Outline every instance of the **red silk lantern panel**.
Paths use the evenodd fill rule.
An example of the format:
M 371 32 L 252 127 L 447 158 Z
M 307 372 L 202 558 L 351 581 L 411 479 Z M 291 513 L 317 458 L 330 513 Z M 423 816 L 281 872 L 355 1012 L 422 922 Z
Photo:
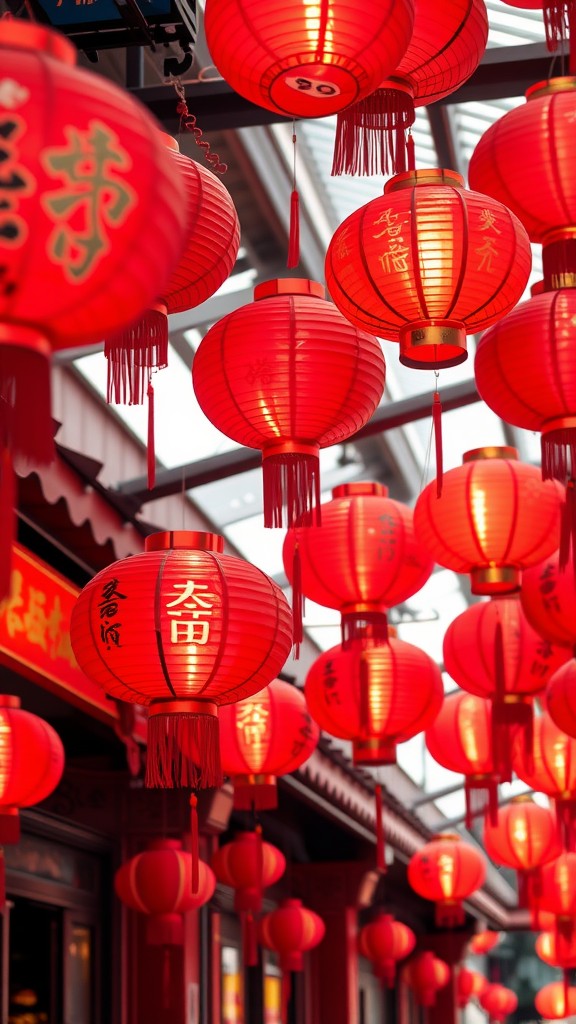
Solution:
M 396 964 L 407 957 L 414 949 L 416 942 L 416 936 L 410 928 L 401 922 L 395 920 L 391 914 L 379 913 L 376 917 L 361 928 L 358 937 L 358 949 L 360 954 L 371 961 L 374 974 L 389 988 L 393 988 L 395 983 Z
M 498 796 L 498 783 L 502 780 L 499 767 L 495 762 L 492 741 L 492 713 L 489 703 L 480 698 L 459 691 L 445 697 L 441 709 L 434 722 L 426 731 L 426 746 L 433 759 L 447 769 L 464 775 L 466 806 L 466 827 L 471 828 L 473 816 L 488 811 L 492 819 L 496 820 Z
M 148 915 L 147 928 L 147 941 L 152 945 L 183 945 L 184 935 L 182 914 L 202 906 L 212 897 L 217 880 L 210 867 L 203 862 L 199 861 L 199 887 L 196 893 L 192 893 L 192 855 L 183 850 L 180 840 L 160 839 L 150 843 L 145 851 L 132 858 L 121 866 L 115 874 L 114 885 L 116 893 L 122 902 L 132 909 Z
M 543 257 L 544 277 L 549 288 L 572 287 L 576 280 L 576 184 L 573 173 L 576 156 L 576 134 L 573 129 L 576 106 L 576 77 L 550 79 L 533 86 L 526 93 L 527 103 L 506 113 L 483 134 L 477 145 L 470 161 L 469 176 L 471 187 L 498 199 L 517 215 L 524 225 L 532 241 L 541 243 L 544 247 Z
M 515 1011 L 518 1005 L 518 999 L 516 995 L 513 991 L 502 985 L 498 984 L 490 984 L 484 992 L 480 995 L 479 1000 L 481 1006 L 488 1014 L 491 1022 L 504 1022 L 509 1015 Z
M 542 933 L 536 938 L 535 947 L 535 951 L 542 961 L 551 966 L 566 969 L 576 968 L 576 935 L 569 941 L 563 940 L 552 931 L 547 931 Z
M 527 794 L 513 798 L 509 804 L 499 809 L 497 824 L 485 822 L 483 840 L 486 853 L 496 864 L 514 869 L 518 875 L 519 905 L 530 905 L 532 898 L 539 899 L 540 883 L 540 868 L 557 857 L 563 851 L 555 816 L 551 811 L 538 805 Z
M 354 765 L 377 765 L 394 763 L 396 759 L 396 744 L 405 741 L 424 729 L 433 721 L 441 706 L 443 691 L 441 675 L 436 663 L 419 648 L 393 637 L 384 643 L 367 638 L 356 640 L 346 648 L 339 645 L 323 653 L 312 665 L 305 682 L 305 692 L 310 712 L 322 729 L 335 736 L 352 741 Z
M 576 807 L 576 741 L 557 727 L 548 714 L 544 713 L 534 720 L 534 733 L 532 750 L 527 754 L 523 743 L 517 739 L 513 746 L 512 753 L 513 766 L 516 775 L 536 792 L 541 792 L 554 799 L 559 819 L 563 825 L 566 843 L 570 849 L 574 841 L 574 814 Z
M 186 245 L 164 291 L 158 294 L 156 304 L 134 323 L 106 339 L 104 351 L 108 362 L 108 402 L 142 404 L 152 368 L 161 368 L 167 366 L 168 346 L 168 316 L 196 306 L 208 299 L 231 273 L 237 256 L 240 237 L 239 221 L 231 196 L 219 178 L 207 168 L 179 152 L 177 142 L 168 135 L 161 134 L 169 155 L 166 160 L 177 166 L 186 188 L 185 216 L 186 226 Z
M 214 534 L 182 531 L 147 536 L 145 552 L 122 560 L 99 572 L 80 594 L 71 619 L 71 640 L 77 660 L 87 675 L 112 697 L 149 706 L 147 786 L 215 786 L 221 778 L 218 736 L 218 706 L 238 700 L 260 690 L 282 666 L 291 648 L 291 613 L 281 590 L 269 577 L 246 561 L 223 553 L 223 539 Z
M 409 507 L 389 497 L 386 487 L 378 483 L 359 483 L 342 484 L 333 490 L 332 499 L 321 506 L 322 526 L 295 525 L 286 534 L 283 551 L 284 567 L 293 588 L 298 584 L 305 597 L 321 605 L 339 610 L 342 616 L 342 631 L 344 644 L 357 634 L 356 625 L 371 622 L 375 630 L 387 639 L 386 609 L 406 600 L 422 587 L 432 572 L 433 562 L 427 551 L 415 538 L 413 527 L 413 513 Z
M 500 932 L 485 930 L 474 935 L 469 944 L 470 952 L 479 956 L 486 955 L 499 944 L 502 937 Z
M 420 494 L 414 510 L 414 523 L 416 535 L 439 564 L 456 572 L 470 574 L 472 593 L 492 596 L 514 592 L 519 589 L 520 571 L 539 562 L 557 548 L 559 536 L 561 490 L 555 481 L 542 481 L 539 468 L 519 462 L 516 449 L 508 447 L 488 447 L 465 452 L 462 466 L 444 473 L 442 493 L 438 498 L 436 482 L 432 481 Z M 538 508 L 539 516 L 531 514 L 534 507 Z
M 464 967 L 460 967 L 456 980 L 457 1004 L 459 1008 L 464 1009 L 472 998 L 478 998 L 486 989 L 488 985 L 487 979 L 479 972 Z
M 576 988 L 565 986 L 563 982 L 552 982 L 539 990 L 536 994 L 534 1002 L 539 1015 L 547 1020 L 564 1020 L 576 1013 Z
M 523 573 L 521 592 L 522 605 L 527 618 L 537 632 L 550 641 L 571 648 L 576 644 L 576 588 L 572 574 L 561 570 L 559 562 L 559 552 L 556 553 Z
M 408 865 L 408 881 L 412 888 L 421 896 L 434 902 L 436 911 L 435 915 L 436 923 L 439 927 L 452 927 L 463 923 L 465 916 L 461 902 L 483 885 L 486 874 L 486 861 L 482 854 L 474 847 L 462 841 L 458 835 L 449 833 L 436 836 L 413 855 Z
M 276 679 L 255 695 L 222 709 L 220 716 L 221 758 L 224 773 L 232 778 L 234 785 L 234 807 L 243 810 L 261 810 L 274 809 L 277 805 L 277 777 L 292 773 L 304 763 L 317 746 L 319 730 L 310 713 L 303 692 L 289 683 Z
M 426 0 L 415 0 L 413 32 L 407 50 L 390 78 L 379 83 L 377 91 L 338 114 L 333 174 L 386 174 L 407 170 L 406 130 L 415 122 L 415 107 L 428 105 L 453 92 L 469 78 L 476 68 L 485 50 L 488 32 L 488 20 L 484 0 L 456 0 L 433 11 Z
M 406 982 L 413 991 L 419 1005 L 428 1007 L 435 1004 L 437 992 L 448 984 L 451 974 L 449 965 L 429 951 L 418 954 L 410 960 L 404 971 L 404 978 Z
M 499 202 L 465 188 L 462 176 L 453 171 L 433 169 L 413 171 L 394 176 L 386 183 L 383 196 L 371 201 L 348 217 L 337 229 L 326 251 L 326 284 L 335 303 L 350 322 L 400 344 L 400 361 L 406 365 L 427 369 L 456 365 L 467 358 L 466 335 L 486 328 L 511 310 L 523 293 L 530 273 L 531 255 L 527 234 L 517 218 Z
M 207 0 L 205 14 L 206 37 L 212 59 L 220 72 L 233 89 L 252 102 L 281 114 L 299 117 L 321 117 L 333 114 L 374 90 L 382 79 L 397 66 L 409 42 L 414 16 L 412 0 L 387 0 L 376 6 L 363 0 L 358 6 L 347 0 L 325 0 L 320 6 L 312 7 L 300 0 L 287 7 L 276 0 Z
M 331 302 L 326 301 L 324 288 L 315 282 L 296 278 L 266 282 L 256 287 L 253 301 L 223 318 L 207 332 L 196 353 L 192 367 L 194 391 L 203 412 L 218 429 L 241 444 L 263 450 L 264 516 L 265 527 L 282 526 L 284 504 L 288 526 L 320 504 L 318 449 L 343 442 L 368 421 L 378 404 L 384 388 L 385 364 L 380 343 L 373 337 L 350 326 Z

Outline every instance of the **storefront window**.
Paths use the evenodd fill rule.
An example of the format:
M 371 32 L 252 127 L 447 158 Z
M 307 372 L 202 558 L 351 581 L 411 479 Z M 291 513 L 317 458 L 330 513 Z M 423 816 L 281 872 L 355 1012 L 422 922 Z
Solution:
M 243 988 L 242 979 L 242 968 L 240 952 L 238 948 L 224 945 L 221 948 L 221 977 L 222 1009 L 221 1016 L 222 1024 L 244 1024 Z

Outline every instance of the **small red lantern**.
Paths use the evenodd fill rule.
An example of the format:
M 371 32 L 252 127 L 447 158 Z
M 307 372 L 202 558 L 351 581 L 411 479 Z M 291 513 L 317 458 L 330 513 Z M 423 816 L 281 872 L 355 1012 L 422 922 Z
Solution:
M 518 876 L 520 904 L 526 906 L 532 902 L 531 897 L 539 898 L 541 867 L 558 857 L 562 849 L 556 819 L 551 811 L 536 804 L 528 794 L 515 797 L 508 805 L 499 808 L 496 825 L 485 822 L 483 839 L 486 853 L 496 864 L 516 870 Z
M 319 738 L 319 730 L 309 712 L 303 692 L 292 684 L 276 679 L 255 695 L 223 708 L 220 714 L 220 737 L 222 766 L 224 774 L 232 778 L 234 785 L 234 807 L 241 810 L 268 810 L 277 807 L 277 778 L 292 773 L 304 763 L 315 749 Z
M 451 974 L 450 967 L 442 960 L 429 951 L 425 951 L 418 954 L 410 960 L 405 969 L 404 976 L 406 982 L 413 991 L 419 1005 L 429 1007 L 435 1004 L 437 992 L 448 984 Z
M 561 571 L 559 560 L 559 553 L 557 552 L 544 561 L 526 570 L 522 575 L 521 600 L 525 615 L 535 630 L 549 641 L 572 649 L 576 643 L 576 591 L 573 574 Z
M 288 527 L 315 507 L 319 523 L 320 486 L 319 479 L 319 449 L 340 443 L 351 436 L 368 421 L 378 404 L 384 388 L 385 364 L 380 343 L 373 337 L 350 326 L 333 304 L 325 300 L 325 288 L 313 281 L 293 278 L 266 282 L 256 287 L 253 301 L 223 318 L 208 331 L 197 350 L 193 364 L 193 382 L 197 400 L 210 421 L 227 436 L 246 446 L 263 450 L 264 522 L 267 527 L 282 527 L 285 504 Z
M 436 903 L 435 920 L 438 927 L 452 927 L 463 923 L 465 918 L 462 901 L 483 885 L 486 874 L 486 861 L 482 854 L 474 847 L 462 841 L 457 834 L 446 833 L 436 836 L 413 855 L 408 865 L 408 881 L 412 888 L 421 896 Z
M 457 1004 L 459 1008 L 464 1009 L 468 1004 L 471 998 L 478 998 L 485 991 L 488 986 L 488 981 L 481 973 L 464 967 L 460 967 L 456 980 Z
M 322 526 L 295 525 L 287 532 L 283 550 L 284 566 L 293 588 L 298 584 L 305 597 L 321 605 L 340 610 L 342 617 L 342 637 L 345 644 L 357 635 L 357 627 L 371 622 L 376 635 L 387 636 L 386 609 L 404 601 L 422 587 L 432 573 L 433 563 L 427 551 L 414 537 L 412 509 L 389 497 L 386 487 L 378 483 L 357 482 L 337 486 L 332 493 L 332 500 L 322 504 Z
M 438 498 L 436 482 L 432 481 L 420 494 L 414 510 L 414 523 L 416 534 L 439 564 L 456 572 L 470 574 L 472 593 L 491 596 L 515 592 L 519 588 L 520 571 L 539 562 L 558 547 L 561 491 L 555 481 L 542 482 L 540 468 L 519 462 L 516 449 L 508 447 L 488 447 L 465 452 L 462 466 L 444 473 L 442 494 Z M 529 513 L 534 507 L 538 508 L 538 517 Z
M 486 955 L 498 945 L 502 937 L 500 932 L 486 930 L 476 933 L 471 939 L 469 944 L 470 952 L 475 955 L 482 956 Z
M 544 713 L 534 720 L 534 733 L 532 750 L 527 754 L 523 743 L 518 740 L 513 744 L 512 757 L 514 770 L 518 777 L 536 792 L 541 792 L 554 799 L 556 810 L 564 831 L 567 847 L 571 848 L 576 838 L 574 834 L 576 801 L 576 739 L 571 738 L 557 727 L 548 714 Z
M 556 918 L 558 933 L 573 936 L 574 919 L 576 915 L 576 853 L 563 852 L 552 862 L 543 866 L 541 872 L 540 894 L 538 900 L 538 907 L 544 911 L 554 914 Z
M 535 946 L 535 951 L 542 961 L 551 966 L 564 969 L 571 969 L 576 967 L 576 936 L 570 941 L 559 939 L 555 932 L 551 931 L 542 932 L 536 939 Z
M 392 915 L 380 912 L 373 920 L 363 926 L 360 930 L 358 938 L 358 947 L 360 954 L 372 962 L 374 974 L 389 988 L 393 988 L 395 983 L 396 964 L 407 957 L 414 949 L 416 942 L 416 936 L 410 928 L 401 922 L 395 920 Z
M 212 59 L 225 80 L 241 95 L 258 105 L 282 114 L 297 117 L 321 117 L 336 113 L 375 89 L 381 80 L 397 66 L 408 44 L 413 25 L 413 0 L 387 0 L 376 6 L 363 1 L 359 7 L 348 0 L 329 0 L 320 7 L 313 7 L 300 0 L 288 6 L 269 0 L 207 0 L 205 14 L 206 37 Z
M 314 912 L 303 906 L 301 900 L 290 898 L 282 901 L 276 910 L 266 915 L 260 922 L 260 937 L 263 947 L 277 952 L 282 973 L 282 1020 L 285 1024 L 291 987 L 290 976 L 292 971 L 301 972 L 304 968 L 303 954 L 320 943 L 324 937 L 326 927 L 321 917 Z
M 215 534 L 181 531 L 155 533 L 146 538 L 145 552 L 126 558 L 101 571 L 81 592 L 71 618 L 71 641 L 81 668 L 112 697 L 149 706 L 147 785 L 165 788 L 184 786 L 201 787 L 218 785 L 221 779 L 218 737 L 218 706 L 238 700 L 260 690 L 283 665 L 291 645 L 291 614 L 281 589 L 266 575 L 246 561 L 223 553 L 223 539 Z
M 430 369 L 456 365 L 467 358 L 466 334 L 483 330 L 511 310 L 523 293 L 530 272 L 531 255 L 528 237 L 519 220 L 504 207 L 486 196 L 465 189 L 462 176 L 453 171 L 433 169 L 412 171 L 394 176 L 385 185 L 384 194 L 353 213 L 336 230 L 326 254 L 326 277 L 328 289 L 336 304 L 350 322 L 390 340 L 400 341 L 400 360 L 404 365 Z
M 241 832 L 234 840 L 220 847 L 212 857 L 211 865 L 218 881 L 234 889 L 234 909 L 241 917 L 244 939 L 244 964 L 253 967 L 257 962 L 256 934 L 254 916 L 261 912 L 263 889 L 272 885 L 281 878 L 285 870 L 286 862 L 284 856 L 278 848 L 262 840 L 261 831 Z
M 489 984 L 485 991 L 480 995 L 479 1000 L 481 1006 L 488 1014 L 491 1022 L 496 1022 L 496 1024 L 500 1024 L 506 1020 L 507 1016 L 515 1011 L 518 1005 L 518 999 L 515 993 L 505 986 L 498 984 Z
M 576 988 L 565 986 L 563 982 L 552 982 L 539 990 L 535 997 L 535 1006 L 539 1015 L 547 1020 L 564 1020 L 576 1013 Z

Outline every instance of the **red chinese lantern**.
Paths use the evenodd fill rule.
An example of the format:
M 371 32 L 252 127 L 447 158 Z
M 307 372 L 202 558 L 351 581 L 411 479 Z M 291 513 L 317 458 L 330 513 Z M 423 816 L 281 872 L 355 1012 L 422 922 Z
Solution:
M 446 833 L 438 835 L 418 850 L 412 857 L 408 865 L 408 881 L 412 888 L 421 896 L 435 902 L 435 920 L 438 927 L 452 927 L 463 923 L 465 918 L 462 902 L 484 884 L 486 873 L 486 862 L 484 856 L 474 847 L 462 841 L 458 835 Z
M 523 608 L 527 618 L 535 630 L 551 642 L 571 648 L 576 644 L 576 587 L 571 573 L 562 572 L 559 563 L 559 552 L 524 572 L 522 577 L 521 598 Z
M 465 452 L 462 465 L 444 474 L 442 494 L 439 498 L 434 480 L 421 492 L 414 510 L 414 523 L 416 534 L 439 564 L 456 572 L 470 574 L 472 593 L 491 596 L 518 591 L 521 570 L 537 564 L 558 546 L 561 496 L 560 487 L 553 481 L 542 482 L 540 468 L 519 462 L 516 449 L 508 447 L 488 447 Z M 529 513 L 533 507 L 538 507 L 538 517 Z
M 483 840 L 486 853 L 496 864 L 516 870 L 518 875 L 519 901 L 521 905 L 530 905 L 532 896 L 539 899 L 541 867 L 558 857 L 562 849 L 556 819 L 551 811 L 536 804 L 528 794 L 515 797 L 508 805 L 499 808 L 496 825 L 485 822 Z
M 83 671 L 112 697 L 149 706 L 147 785 L 164 787 L 183 786 L 201 787 L 218 785 L 221 778 L 218 736 L 218 706 L 238 700 L 260 690 L 283 665 L 291 645 L 291 612 L 279 587 L 260 570 L 241 559 L 223 553 L 223 539 L 215 534 L 180 531 L 154 533 L 146 538 L 145 552 L 123 559 L 97 574 L 80 594 L 70 622 L 73 649 Z
M 466 693 L 456 692 L 445 697 L 441 709 L 434 722 L 426 731 L 426 745 L 431 757 L 446 769 L 463 774 L 466 803 L 466 827 L 471 828 L 473 817 L 487 811 L 492 819 L 496 820 L 498 801 L 498 784 L 501 780 L 501 765 L 496 765 L 492 743 L 492 714 L 489 702 Z
M 414 14 L 412 0 L 386 0 L 377 6 L 364 2 L 358 7 L 349 0 L 328 0 L 321 6 L 311 7 L 301 0 L 288 7 L 272 0 L 207 0 L 205 14 L 206 37 L 212 59 L 220 72 L 233 89 L 252 102 L 281 114 L 297 117 L 321 117 L 333 114 L 374 90 L 380 81 L 397 66 L 409 42 Z
M 220 738 L 222 767 L 224 774 L 231 777 L 234 784 L 234 807 L 240 810 L 269 810 L 277 807 L 277 778 L 292 773 L 304 763 L 315 749 L 319 738 L 319 730 L 309 712 L 303 692 L 292 684 L 276 679 L 256 694 L 226 707 L 220 713 Z
M 527 756 L 523 743 L 516 741 L 513 746 L 512 757 L 514 770 L 518 777 L 536 792 L 541 792 L 554 799 L 557 813 L 563 828 L 566 844 L 570 849 L 574 842 L 574 815 L 576 808 L 576 739 L 571 738 L 557 727 L 548 714 L 544 713 L 534 720 L 534 736 L 532 749 Z
M 44 720 L 20 707 L 20 699 L 15 696 L 1 694 L 0 699 L 0 913 L 4 907 L 5 896 L 4 885 L 4 863 L 1 849 L 3 845 L 18 843 L 20 836 L 19 809 L 37 804 L 51 794 L 60 781 L 64 766 L 64 751 L 60 738 L 53 728 Z
M 208 331 L 198 348 L 193 364 L 193 385 L 199 404 L 212 423 L 228 436 L 246 446 L 263 450 L 264 526 L 282 527 L 284 504 L 288 527 L 315 506 L 319 522 L 319 449 L 343 442 L 365 424 L 374 412 L 384 389 L 385 366 L 380 343 L 373 337 L 350 326 L 333 304 L 324 299 L 325 289 L 315 282 L 296 278 L 268 282 L 255 287 L 255 300 L 223 318 Z
M 471 998 L 478 998 L 485 991 L 488 986 L 488 981 L 480 972 L 463 967 L 460 967 L 456 980 L 457 1004 L 459 1008 L 464 1009 L 468 1004 Z
M 544 276 L 547 288 L 571 287 L 576 281 L 576 184 L 572 173 L 576 155 L 576 134 L 573 129 L 576 112 L 576 78 L 566 77 L 541 82 L 531 87 L 526 94 L 527 103 L 508 112 L 483 134 L 471 158 L 469 169 L 469 179 L 472 187 L 498 199 L 520 218 L 532 241 L 544 245 L 543 258 Z
M 277 953 L 282 973 L 282 1020 L 285 1024 L 291 985 L 291 971 L 300 972 L 304 969 L 304 953 L 319 944 L 325 936 L 325 926 L 321 917 L 314 912 L 303 906 L 301 900 L 290 898 L 282 901 L 277 909 L 266 915 L 260 922 L 260 939 L 264 947 Z
M 576 1013 L 576 988 L 566 986 L 561 982 L 552 982 L 539 990 L 536 994 L 534 1002 L 539 1015 L 548 1020 L 564 1020 Z
M 469 946 L 471 954 L 482 956 L 486 955 L 497 946 L 501 939 L 501 933 L 487 930 L 485 930 L 475 934 L 470 941 Z
M 380 912 L 373 920 L 363 926 L 360 930 L 358 938 L 358 947 L 360 954 L 372 962 L 374 974 L 389 988 L 393 988 L 395 983 L 396 964 L 407 957 L 414 949 L 416 942 L 416 936 L 410 928 L 401 922 L 395 920 L 392 915 Z
M 432 103 L 450 94 L 466 81 L 475 70 L 485 50 L 488 32 L 487 12 L 483 0 L 457 0 L 434 11 L 425 0 L 415 0 L 414 27 L 408 48 L 390 78 L 380 83 L 378 89 L 338 115 L 333 174 L 387 174 L 407 170 L 405 132 L 415 121 L 415 108 Z
M 498 984 L 489 984 L 486 990 L 480 995 L 479 1000 L 481 1006 L 488 1014 L 491 1022 L 498 1024 L 505 1021 L 508 1015 L 514 1012 L 518 1005 L 518 999 L 516 995 L 513 991 L 502 985 Z
M 425 951 L 418 954 L 410 960 L 404 972 L 404 980 L 414 992 L 418 1004 L 426 1007 L 435 1005 L 437 992 L 448 984 L 451 974 L 449 965 L 429 951 Z
M 426 169 L 396 175 L 386 183 L 383 196 L 368 203 L 348 217 L 335 232 L 326 254 L 326 285 L 337 306 L 351 323 L 400 344 L 400 362 L 418 368 L 437 368 L 456 365 L 467 358 L 466 334 L 482 330 L 506 314 L 519 300 L 527 283 L 531 264 L 530 246 L 525 230 L 515 216 L 501 204 L 484 195 L 465 189 L 462 176 L 450 170 Z
M 284 856 L 278 848 L 262 840 L 261 832 L 257 830 L 250 832 L 242 832 L 232 841 L 220 847 L 212 857 L 211 865 L 218 881 L 234 889 L 234 909 L 241 917 L 244 939 L 244 964 L 253 967 L 257 962 L 256 934 L 254 916 L 261 912 L 263 889 L 272 885 L 281 878 L 285 870 L 286 862 Z
M 342 616 L 342 636 L 345 644 L 357 635 L 357 627 L 371 622 L 376 636 L 387 637 L 386 609 L 404 601 L 422 587 L 432 573 L 433 561 L 414 535 L 412 509 L 390 497 L 382 484 L 357 482 L 337 486 L 332 493 L 332 500 L 322 504 L 322 526 L 296 525 L 287 532 L 283 550 L 284 566 L 293 588 L 300 589 L 305 597 L 321 605 L 339 610 Z
M 554 931 L 547 931 L 542 933 L 536 938 L 535 947 L 535 951 L 542 961 L 551 966 L 566 969 L 570 969 L 576 967 L 576 937 L 573 937 L 571 941 L 561 941 Z

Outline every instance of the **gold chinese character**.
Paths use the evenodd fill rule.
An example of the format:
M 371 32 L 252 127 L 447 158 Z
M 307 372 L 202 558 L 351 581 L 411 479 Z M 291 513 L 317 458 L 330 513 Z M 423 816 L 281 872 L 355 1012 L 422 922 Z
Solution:
M 385 236 L 390 237 L 398 237 L 403 227 L 404 222 L 397 223 L 399 218 L 399 213 L 394 213 L 389 209 L 385 209 L 374 222 L 372 226 L 384 225 L 382 231 L 373 235 L 373 238 L 378 239 Z
M 487 237 L 481 247 L 476 247 L 475 252 L 482 257 L 477 269 L 480 271 L 484 269 L 488 272 L 492 272 L 492 258 L 498 256 L 498 251 L 495 246 L 494 241 L 492 238 Z
M 238 707 L 236 722 L 236 726 L 238 730 L 243 732 L 244 743 L 251 745 L 260 741 L 267 731 L 267 725 L 270 713 L 269 708 L 264 704 L 260 702 L 255 702 L 247 705 Z
M 395 242 L 391 242 L 388 250 L 379 256 L 379 261 L 383 270 L 387 274 L 393 272 L 399 273 L 408 271 L 408 264 L 407 257 L 409 252 L 409 248 L 403 244 L 402 238 Z
M 492 229 L 495 233 L 499 234 L 502 232 L 496 226 L 496 218 L 492 210 L 486 209 L 482 209 L 480 216 L 480 230 L 483 231 Z
M 182 643 L 196 645 L 204 645 L 208 642 L 209 636 L 209 623 L 194 619 L 190 620 L 172 619 L 170 623 L 170 637 L 171 643 L 175 644 Z
M 47 636 L 48 622 L 45 609 L 46 599 L 46 594 L 36 588 L 30 587 L 28 605 L 23 617 L 24 625 L 27 637 L 30 643 L 40 646 L 45 651 L 47 651 Z
M 23 574 L 18 570 L 13 570 L 11 577 L 11 598 L 3 604 L 2 609 L 6 619 L 6 628 L 9 636 L 12 638 L 19 632 L 23 632 L 25 628 L 22 616 L 16 609 L 22 609 L 24 605 L 24 599 L 22 595 L 23 587 Z

